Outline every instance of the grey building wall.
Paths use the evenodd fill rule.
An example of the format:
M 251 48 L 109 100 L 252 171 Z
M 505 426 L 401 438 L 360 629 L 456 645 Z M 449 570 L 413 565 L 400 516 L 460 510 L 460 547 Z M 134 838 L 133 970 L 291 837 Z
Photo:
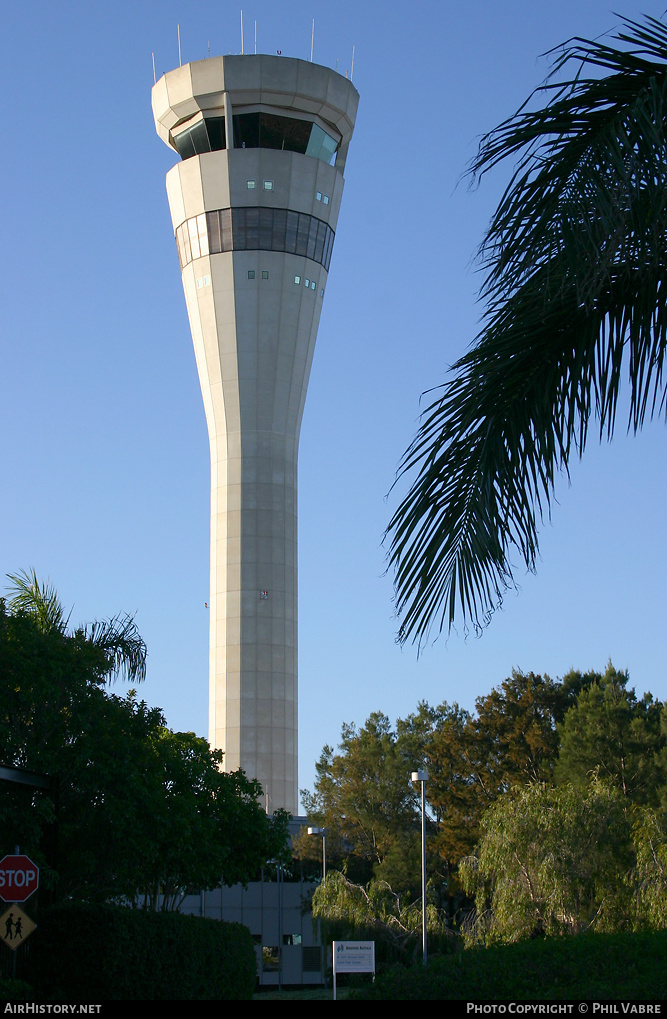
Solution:
M 304 912 L 304 906 L 317 884 L 304 882 L 274 881 L 252 882 L 245 888 L 241 885 L 220 888 L 186 897 L 181 907 L 181 912 L 229 922 L 241 923 L 249 929 L 255 941 L 259 984 L 269 986 L 281 984 L 319 984 L 323 982 L 320 941 L 310 912 Z

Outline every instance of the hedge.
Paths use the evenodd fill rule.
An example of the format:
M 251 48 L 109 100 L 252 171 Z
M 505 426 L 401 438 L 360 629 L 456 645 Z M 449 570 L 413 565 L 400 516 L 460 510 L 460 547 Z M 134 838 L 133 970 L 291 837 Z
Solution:
M 69 904 L 40 910 L 36 929 L 31 938 L 28 978 L 40 998 L 95 1001 L 114 1000 L 251 1000 L 256 980 L 256 960 L 251 933 L 243 925 L 169 912 L 153 912 L 117 906 L 95 906 L 87 904 Z
M 516 944 L 466 950 L 453 955 L 430 958 L 427 966 L 397 967 L 377 978 L 373 985 L 351 992 L 350 997 L 375 1000 L 627 1000 L 667 998 L 667 931 L 614 934 L 585 934 L 521 942 Z

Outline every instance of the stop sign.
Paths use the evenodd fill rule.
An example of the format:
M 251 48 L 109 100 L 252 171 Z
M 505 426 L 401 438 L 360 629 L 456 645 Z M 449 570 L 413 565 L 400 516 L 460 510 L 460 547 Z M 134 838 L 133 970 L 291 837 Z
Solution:
M 6 855 L 0 861 L 0 898 L 6 902 L 23 902 L 37 890 L 38 886 L 39 871 L 36 865 L 25 855 Z

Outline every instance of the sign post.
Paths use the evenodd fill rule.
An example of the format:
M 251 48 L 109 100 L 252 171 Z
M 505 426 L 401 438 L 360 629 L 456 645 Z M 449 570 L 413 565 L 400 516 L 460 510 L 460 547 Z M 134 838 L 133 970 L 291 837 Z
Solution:
M 0 861 L 0 900 L 14 905 L 6 910 L 0 919 L 3 929 L 0 935 L 5 944 L 14 952 L 30 935 L 35 928 L 35 923 L 15 904 L 25 902 L 39 887 L 39 869 L 28 856 L 17 854 L 5 855 Z M 12 974 L 16 975 L 16 953 L 12 960 Z
M 361 941 L 357 942 L 345 941 L 333 941 L 333 1000 L 336 1000 L 336 980 L 337 972 L 353 972 L 357 973 L 372 972 L 375 976 L 375 941 Z

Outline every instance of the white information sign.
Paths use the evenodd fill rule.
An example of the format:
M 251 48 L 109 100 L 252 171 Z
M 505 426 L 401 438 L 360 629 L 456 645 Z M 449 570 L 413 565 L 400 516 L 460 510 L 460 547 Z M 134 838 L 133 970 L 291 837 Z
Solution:
M 336 979 L 337 973 L 375 973 L 375 941 L 333 941 L 333 997 L 336 1001 Z

